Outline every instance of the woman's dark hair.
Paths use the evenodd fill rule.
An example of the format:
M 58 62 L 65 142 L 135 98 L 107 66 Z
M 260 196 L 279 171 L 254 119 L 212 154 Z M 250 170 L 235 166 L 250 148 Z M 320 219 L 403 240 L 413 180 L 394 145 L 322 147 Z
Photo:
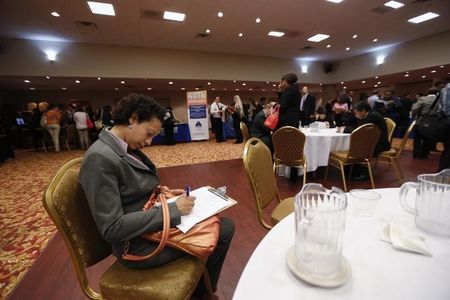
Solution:
M 163 122 L 166 111 L 166 109 L 160 104 L 147 95 L 131 93 L 127 96 L 121 99 L 118 104 L 113 113 L 113 119 L 115 124 L 120 125 L 129 125 L 129 118 L 135 117 L 138 123 L 149 121 L 153 118 L 156 118 Z
M 286 80 L 288 84 L 293 84 L 297 82 L 298 78 L 296 74 L 294 73 L 288 73 L 284 75 L 283 75 L 281 79 L 282 80 Z
M 360 101 L 355 104 L 354 109 L 355 110 L 360 112 L 363 111 L 369 112 L 371 109 L 371 107 L 367 101 Z

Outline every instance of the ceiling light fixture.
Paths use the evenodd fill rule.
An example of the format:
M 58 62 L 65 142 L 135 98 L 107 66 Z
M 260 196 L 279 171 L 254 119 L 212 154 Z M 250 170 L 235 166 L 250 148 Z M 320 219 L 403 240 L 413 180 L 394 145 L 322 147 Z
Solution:
M 426 75 L 422 75 L 421 78 L 426 78 Z
M 274 88 L 276 85 L 277 84 L 273 84 Z
M 365 84 L 367 82 L 364 80 L 363 79 L 362 84 Z
M 347 89 L 346 85 L 345 87 L 344 85 L 343 89 Z
M 109 3 L 96 2 L 92 1 L 87 1 L 87 2 L 92 13 L 95 14 L 104 15 L 115 16 L 115 11 L 113 5 Z
M 285 35 L 285 33 L 283 32 L 275 31 L 271 31 L 267 34 L 270 36 L 277 37 L 281 37 Z
M 182 87 L 181 90 L 185 90 L 187 88 Z
M 317 34 L 307 39 L 308 41 L 315 42 L 319 42 L 326 39 L 330 37 L 330 36 L 326 34 L 322 34 L 320 33 L 318 34 Z
M 116 91 L 120 89 L 116 87 L 116 88 L 113 89 L 116 90 Z
M 197 88 L 196 86 L 195 90 L 199 90 L 198 86 Z
M 179 13 L 175 12 L 165 11 L 163 17 L 165 20 L 169 20 L 173 21 L 182 22 L 185 20 L 186 15 L 183 13 Z
M 50 50 L 46 51 L 45 54 L 46 54 L 48 59 L 50 62 L 54 62 L 56 59 L 56 55 L 57 55 L 56 51 Z
M 426 13 L 410 19 L 409 18 L 408 22 L 417 24 L 435 18 L 439 16 L 440 15 L 435 13 L 429 12 Z
M 97 77 L 97 80 L 101 80 L 101 77 Z
M 122 81 L 119 83 L 124 84 L 125 84 L 125 81 Z
M 52 78 L 49 76 L 44 77 L 47 79 L 48 79 Z
M 147 90 L 152 90 L 152 88 L 150 87 L 148 87 Z
M 214 86 L 212 89 L 213 90 L 215 90 Z
M 380 77 L 376 76 L 375 75 L 375 79 L 378 79 Z
M 304 65 L 302 66 L 301 67 L 302 73 L 305 74 L 307 73 L 308 67 L 309 66 Z
M 344 0 L 326 0 L 326 1 L 334 3 L 340 3 Z
M 224 16 L 223 12 L 218 12 L 217 15 L 220 19 L 221 18 Z
M 350 47 L 346 47 L 345 50 L 348 51 L 350 50 Z
M 332 46 L 329 44 L 325 47 L 330 48 Z
M 373 42 L 378 42 L 378 40 L 379 39 L 375 38 L 374 37 Z
M 50 14 L 55 17 L 60 17 L 60 14 L 58 12 L 54 11 Z
M 376 60 L 376 64 L 379 65 L 383 64 L 384 62 L 385 56 L 383 55 L 381 55 L 377 57 Z
M 430 73 L 436 73 L 436 70 L 431 70 Z
M 444 65 L 441 65 L 440 68 L 444 68 Z
M 75 83 L 79 84 L 80 82 L 80 80 L 75 80 Z
M 389 1 L 384 4 L 384 6 L 387 6 L 392 8 L 397 9 L 404 6 L 404 4 L 400 2 L 394 1 Z
M 211 82 L 207 82 L 208 85 L 211 85 Z
M 345 84 L 343 83 L 345 82 L 341 81 L 341 85 Z
M 404 77 L 409 77 L 409 74 L 405 74 Z
M 261 21 L 261 18 L 256 18 L 255 22 L 258 23 L 262 22 Z
M 378 81 L 377 84 L 380 85 L 381 83 L 381 81 Z
M 171 81 L 167 84 L 172 85 L 173 85 L 173 82 Z
M 354 39 L 358 37 L 358 36 L 359 35 L 355 34 L 351 37 Z
M 243 33 L 239 33 L 238 36 L 241 37 L 243 36 Z
M 242 83 L 243 86 L 246 86 L 246 83 Z
M 61 87 L 62 90 L 67 90 L 67 88 L 65 87 Z
M 35 88 L 33 87 L 28 88 L 31 90 L 35 90 Z
M 209 29 L 207 29 L 204 31 L 208 34 L 212 31 Z
M 25 83 L 30 83 L 32 81 L 28 80 L 24 80 Z
M 375 88 L 379 86 L 377 85 L 376 83 L 374 86 Z
M 233 83 L 236 83 L 236 80 L 233 80 Z

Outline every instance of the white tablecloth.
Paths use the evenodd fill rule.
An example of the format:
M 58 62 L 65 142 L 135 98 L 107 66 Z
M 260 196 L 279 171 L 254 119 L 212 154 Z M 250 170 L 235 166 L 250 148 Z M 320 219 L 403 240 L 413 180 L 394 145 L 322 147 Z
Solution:
M 349 210 L 347 214 L 343 253 L 350 262 L 352 270 L 352 278 L 341 287 L 331 289 L 316 287 L 297 279 L 289 270 L 286 261 L 286 252 L 294 243 L 294 215 L 292 214 L 279 223 L 268 233 L 255 250 L 245 268 L 235 291 L 233 299 L 237 300 L 258 299 L 300 299 L 304 300 L 313 299 L 400 299 L 404 300 L 417 299 L 450 299 L 450 238 L 441 237 L 428 234 L 420 230 L 415 226 L 413 216 L 408 214 L 401 209 L 398 198 L 399 189 L 376 189 L 383 196 L 376 209 L 374 216 L 370 218 L 356 217 Z M 426 238 L 426 243 L 433 256 L 429 257 L 417 254 L 396 250 L 389 244 L 379 240 L 379 234 L 387 222 L 394 222 L 412 229 L 416 230 Z
M 331 129 L 319 129 L 319 132 L 311 132 L 311 129 L 300 129 L 305 134 L 306 138 L 304 152 L 307 162 L 307 172 L 315 171 L 320 166 L 328 166 L 329 155 L 331 151 L 343 151 L 349 149 L 350 139 L 350 134 L 344 133 L 337 133 L 335 128 Z M 283 166 L 279 168 L 278 174 L 286 176 L 289 176 L 289 169 Z

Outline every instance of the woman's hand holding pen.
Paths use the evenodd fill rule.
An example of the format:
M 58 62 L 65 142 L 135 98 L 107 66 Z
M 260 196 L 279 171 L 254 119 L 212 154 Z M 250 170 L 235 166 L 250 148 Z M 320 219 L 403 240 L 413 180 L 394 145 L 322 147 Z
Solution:
M 192 211 L 194 204 L 196 198 L 192 196 L 188 196 L 185 194 L 183 194 L 179 196 L 175 202 L 178 209 L 181 215 L 186 215 L 190 213 Z

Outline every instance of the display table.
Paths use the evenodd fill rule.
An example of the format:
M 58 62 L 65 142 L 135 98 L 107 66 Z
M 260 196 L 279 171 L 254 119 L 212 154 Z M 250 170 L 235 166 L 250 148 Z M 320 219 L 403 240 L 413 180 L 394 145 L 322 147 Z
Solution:
M 300 280 L 291 273 L 286 262 L 286 252 L 294 243 L 295 228 L 293 213 L 279 223 L 267 234 L 254 251 L 242 274 L 234 294 L 234 300 L 260 299 L 281 299 L 285 300 L 294 299 L 353 299 L 357 300 L 374 299 L 450 299 L 450 238 L 431 235 L 419 230 L 414 223 L 413 216 L 403 211 L 399 204 L 399 188 L 374 190 L 383 195 L 373 217 L 366 218 L 354 216 L 351 211 L 347 211 L 344 239 L 343 254 L 350 261 L 352 272 L 351 279 L 343 285 L 337 288 L 320 288 L 306 283 Z M 417 254 L 396 250 L 389 244 L 379 240 L 379 235 L 387 222 L 394 222 L 417 231 L 425 237 L 427 246 L 433 256 L 429 257 Z
M 175 124 L 174 129 L 174 134 L 175 140 L 177 143 L 182 142 L 190 142 L 191 138 L 188 124 L 186 123 L 178 123 L 180 124 Z M 152 141 L 152 145 L 165 144 L 166 144 L 166 140 L 163 127 L 161 129 L 160 134 L 154 137 Z

